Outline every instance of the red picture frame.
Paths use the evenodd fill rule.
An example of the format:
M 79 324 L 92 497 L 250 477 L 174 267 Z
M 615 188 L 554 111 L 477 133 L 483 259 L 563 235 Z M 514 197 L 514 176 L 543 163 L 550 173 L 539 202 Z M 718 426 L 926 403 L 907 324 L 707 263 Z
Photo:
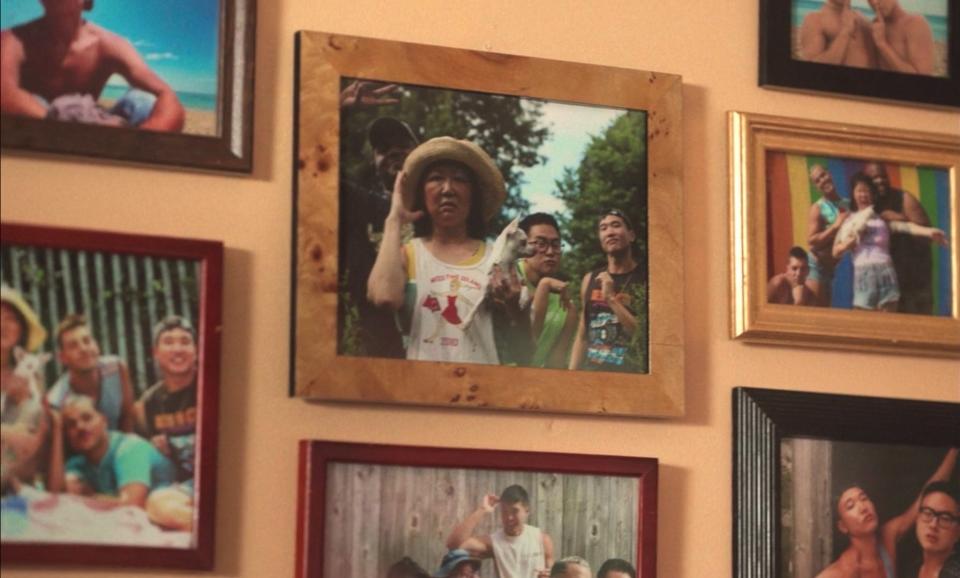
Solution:
M 656 577 L 658 463 L 657 458 L 346 443 L 302 440 L 299 447 L 296 570 L 297 578 L 358 578 L 376 570 L 380 576 L 400 556 L 411 557 L 432 575 L 447 548 L 437 536 L 446 536 L 449 528 L 433 526 L 433 521 L 451 521 L 471 512 L 484 492 L 498 493 L 508 484 L 525 482 L 530 493 L 530 522 L 552 536 L 554 561 L 574 554 L 588 560 L 594 574 L 604 560 L 618 556 L 634 565 L 640 578 Z M 572 527 L 579 522 L 573 512 L 552 510 L 545 505 L 556 504 L 550 494 L 577 495 L 574 487 L 613 488 L 605 495 L 587 492 L 587 509 L 597 505 L 622 522 L 620 526 L 593 521 L 590 534 Z M 379 544 L 376 553 L 367 553 L 368 566 L 350 568 L 349 553 L 361 550 L 343 542 L 357 536 Z M 610 526 L 618 529 L 607 534 L 611 541 L 617 536 L 634 551 L 617 551 L 601 538 Z M 404 538 L 392 532 L 390 520 L 409 520 Z M 363 529 L 352 532 L 351 512 L 365 512 Z M 327 507 L 339 495 L 350 495 L 349 508 Z M 480 576 L 492 575 L 492 562 L 484 561 Z M 495 513 L 484 524 L 499 525 Z M 326 531 L 331 524 L 338 524 L 338 532 Z M 611 499 L 614 495 L 625 495 L 624 501 Z M 583 506 L 583 493 L 575 502 Z M 335 549 L 336 557 L 326 554 Z
M 63 286 L 79 292 L 79 285 L 91 285 L 94 299 L 103 299 L 105 294 L 120 289 L 128 296 L 136 281 L 127 286 L 118 275 L 128 270 L 138 270 L 143 288 L 141 261 L 152 260 L 164 271 L 165 263 L 186 263 L 183 269 L 196 274 L 186 281 L 174 274 L 182 286 L 191 287 L 194 311 L 191 323 L 195 329 L 197 349 L 195 450 L 191 480 L 193 484 L 193 527 L 187 540 L 174 546 L 156 546 L 82 543 L 45 538 L 36 540 L 3 539 L 0 549 L 3 566 L 24 565 L 72 565 L 139 568 L 174 568 L 208 570 L 213 567 L 215 518 L 220 347 L 223 262 L 223 245 L 218 241 L 186 239 L 7 223 L 1 223 L 4 281 L 8 281 L 16 264 L 9 251 L 37 252 L 22 258 L 42 267 L 47 260 L 35 256 L 46 256 L 58 263 L 80 258 L 64 256 L 68 253 L 88 255 L 91 270 L 101 266 L 108 285 L 92 284 L 74 277 L 74 285 L 64 281 Z M 135 325 L 130 316 L 122 316 L 118 298 L 111 306 L 111 326 Z M 136 383 L 136 367 L 151 364 L 149 341 L 146 346 L 130 347 L 146 357 L 145 363 L 127 362 L 132 381 Z M 55 353 L 55 327 L 47 327 L 46 349 Z M 47 504 L 59 504 L 73 496 L 51 494 Z M 173 290 L 158 281 L 152 287 L 162 294 Z M 155 304 L 156 310 L 170 315 L 169 305 Z M 116 347 L 101 340 L 104 353 Z M 141 331 L 150 334 L 150 323 L 143 322 Z M 98 315 L 90 311 L 77 311 L 94 318 Z M 38 302 L 48 296 L 37 291 Z M 91 320 L 91 327 L 96 335 L 98 326 Z M 79 307 L 84 301 L 76 297 L 74 304 Z M 31 300 L 28 290 L 24 300 Z M 126 279 L 137 277 L 131 273 Z

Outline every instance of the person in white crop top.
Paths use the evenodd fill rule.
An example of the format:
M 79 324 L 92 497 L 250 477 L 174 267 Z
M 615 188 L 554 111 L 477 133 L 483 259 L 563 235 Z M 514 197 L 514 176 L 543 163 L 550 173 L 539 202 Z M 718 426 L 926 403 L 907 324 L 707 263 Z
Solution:
M 526 523 L 530 514 L 530 498 L 523 486 L 513 485 L 506 488 L 499 498 L 493 494 L 486 494 L 478 508 L 463 520 L 451 531 L 446 543 L 448 548 L 460 548 L 479 558 L 493 558 L 498 578 L 548 578 L 554 561 L 554 547 L 550 536 L 539 528 Z M 491 534 L 474 536 L 473 532 L 486 516 L 493 513 L 499 503 L 501 527 Z

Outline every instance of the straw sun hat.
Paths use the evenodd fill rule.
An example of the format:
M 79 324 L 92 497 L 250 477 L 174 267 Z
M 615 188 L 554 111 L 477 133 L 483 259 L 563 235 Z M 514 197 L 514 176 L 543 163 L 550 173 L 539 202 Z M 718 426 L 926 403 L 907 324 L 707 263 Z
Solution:
M 18 312 L 26 322 L 27 327 L 21 329 L 27 332 L 26 343 L 26 349 L 31 352 L 37 350 L 46 338 L 47 332 L 40 322 L 36 314 L 23 298 L 18 291 L 6 285 L 0 285 L 0 302 L 6 303 Z
M 459 140 L 445 136 L 431 139 L 418 146 L 408 156 L 403 167 L 406 177 L 402 190 L 404 207 L 410 210 L 414 210 L 419 187 L 427 167 L 439 161 L 453 161 L 458 162 L 470 168 L 476 177 L 478 193 L 474 198 L 479 198 L 484 222 L 488 221 L 496 215 L 505 200 L 506 192 L 503 178 L 498 168 L 488 154 L 475 144 L 466 140 Z

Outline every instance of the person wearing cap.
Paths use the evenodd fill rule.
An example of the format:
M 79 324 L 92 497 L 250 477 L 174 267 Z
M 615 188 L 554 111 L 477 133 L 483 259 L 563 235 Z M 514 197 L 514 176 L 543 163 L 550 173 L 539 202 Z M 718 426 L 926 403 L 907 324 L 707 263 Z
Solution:
M 98 410 L 106 417 L 110 430 L 133 432 L 135 422 L 134 395 L 127 366 L 118 356 L 103 355 L 85 315 L 72 314 L 65 317 L 58 326 L 56 337 L 58 348 L 58 359 L 67 371 L 59 377 L 47 394 L 47 401 L 52 408 L 60 409 L 71 396 L 84 395 L 93 399 Z
M 147 510 L 153 521 L 161 526 L 187 530 L 192 529 L 195 458 L 195 435 L 197 415 L 197 348 L 195 332 L 189 321 L 182 316 L 170 315 L 158 322 L 153 330 L 153 357 L 162 379 L 145 391 L 135 406 L 139 431 L 165 456 L 175 465 L 177 485 L 168 489 L 158 490 L 151 494 Z
M 379 357 L 404 357 L 404 351 L 401 337 L 392 313 L 375 307 L 366 299 L 368 278 L 376 258 L 378 244 L 383 233 L 384 224 L 389 211 L 393 185 L 408 155 L 419 142 L 407 123 L 391 117 L 380 117 L 371 122 L 367 133 L 377 179 L 373 186 L 365 188 L 344 183 L 343 208 L 345 218 L 343 251 L 345 265 L 341 279 L 349 296 L 349 300 L 340 300 L 341 318 L 346 318 L 347 307 L 355 307 L 358 315 L 357 338 L 362 347 L 362 354 Z
M 432 574 L 433 578 L 472 578 L 479 575 L 481 564 L 481 560 L 470 555 L 469 551 L 462 549 L 454 549 L 449 551 L 445 554 L 437 571 Z
M 18 364 L 27 355 L 33 355 L 45 341 L 47 333 L 33 310 L 18 292 L 3 284 L 0 289 L 0 407 L 0 449 L 2 453 L 1 476 L 4 486 L 21 482 L 32 483 L 40 471 L 40 461 L 49 431 L 51 443 L 48 454 L 50 460 L 44 473 L 59 480 L 62 476 L 62 446 L 59 442 L 59 420 L 44 410 L 40 391 L 36 384 L 31 385 L 27 377 L 17 371 Z M 40 354 L 40 368 L 50 356 L 49 353 Z M 47 479 L 48 489 L 56 490 L 60 487 Z
M 636 236 L 632 223 L 622 211 L 614 209 L 602 215 L 598 223 L 598 235 L 607 263 L 604 268 L 585 274 L 581 286 L 581 301 L 583 309 L 571 354 L 569 370 L 586 369 L 604 371 L 635 371 L 639 369 L 629 358 L 631 337 L 639 330 L 634 307 L 641 304 L 633 304 L 633 290 L 645 283 L 643 271 L 633 252 L 633 246 Z
M 486 225 L 498 212 L 506 196 L 503 177 L 490 157 L 473 142 L 438 136 L 420 145 L 410 153 L 394 185 L 390 211 L 385 222 L 383 240 L 368 282 L 368 297 L 373 304 L 400 313 L 401 325 L 410 331 L 405 357 L 416 360 L 449 361 L 495 364 L 499 362 L 494 336 L 491 310 L 483 305 L 465 331 L 463 320 L 474 304 L 483 299 L 487 285 L 486 272 L 493 245 L 485 240 Z M 401 228 L 412 222 L 415 237 L 406 244 L 401 244 Z

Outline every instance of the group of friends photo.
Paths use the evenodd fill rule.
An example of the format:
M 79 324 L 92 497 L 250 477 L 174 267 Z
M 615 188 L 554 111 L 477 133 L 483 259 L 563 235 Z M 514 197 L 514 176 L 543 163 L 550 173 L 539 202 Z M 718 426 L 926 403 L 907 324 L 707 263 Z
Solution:
M 334 463 L 328 468 L 325 527 L 338 529 L 325 535 L 324 575 L 349 576 L 383 576 L 387 578 L 594 578 L 636 578 L 638 547 L 638 479 L 561 474 Z
M 645 372 L 647 364 L 646 179 L 646 130 L 644 113 L 560 104 L 521 98 L 390 84 L 349 78 L 343 80 L 341 101 L 339 354 L 579 370 Z
M 196 277 L 185 264 L 155 263 L 133 257 L 121 266 L 120 258 L 65 251 L 60 260 L 48 250 L 4 246 L 4 283 L 0 289 L 0 361 L 2 365 L 2 532 L 4 541 L 65 542 L 187 547 L 193 544 L 195 509 L 197 398 L 199 344 L 196 326 Z M 145 270 L 158 281 L 135 280 Z M 181 291 L 159 285 L 160 277 Z M 19 290 L 5 283 L 18 280 Z
M 796 59 L 819 63 L 862 68 L 909 74 L 943 77 L 947 76 L 947 64 L 948 4 L 946 0 L 793 0 L 793 52 Z
M 951 291 L 949 182 L 947 170 L 894 163 L 768 152 L 767 173 L 769 229 L 767 303 L 945 316 L 951 315 Z

